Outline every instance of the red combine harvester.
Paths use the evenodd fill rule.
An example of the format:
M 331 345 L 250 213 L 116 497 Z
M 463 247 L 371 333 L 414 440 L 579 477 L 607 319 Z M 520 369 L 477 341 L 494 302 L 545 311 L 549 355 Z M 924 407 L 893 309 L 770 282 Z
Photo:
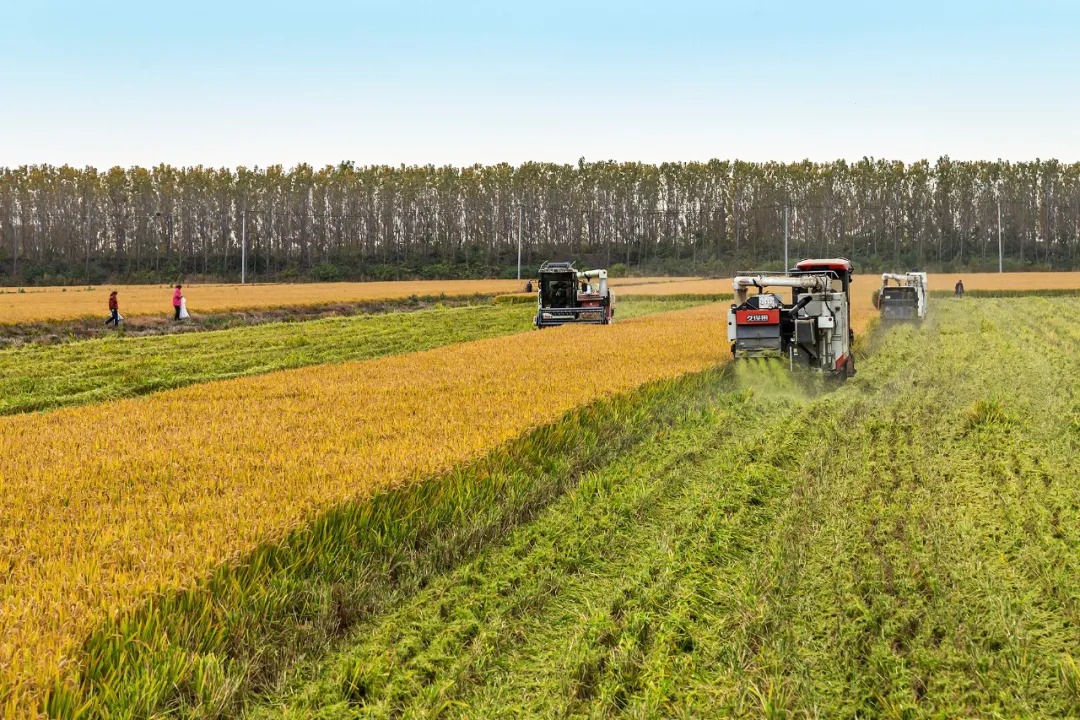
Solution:
M 575 270 L 572 262 L 547 262 L 540 267 L 538 279 L 539 283 L 537 312 L 534 323 L 538 329 L 567 324 L 609 324 L 613 322 L 615 306 L 615 298 L 607 283 L 607 273 L 605 269 L 582 271 Z M 591 284 L 595 279 L 597 286 Z
M 733 282 L 735 297 L 728 317 L 728 335 L 734 359 L 769 358 L 785 358 L 792 367 L 809 367 L 841 380 L 856 374 L 852 346 L 854 338 L 850 320 L 850 287 L 853 265 L 845 258 L 803 260 L 787 273 L 738 273 Z M 766 291 L 771 288 L 788 288 L 791 292 L 789 303 L 778 294 Z M 757 288 L 757 294 L 751 294 L 751 288 Z

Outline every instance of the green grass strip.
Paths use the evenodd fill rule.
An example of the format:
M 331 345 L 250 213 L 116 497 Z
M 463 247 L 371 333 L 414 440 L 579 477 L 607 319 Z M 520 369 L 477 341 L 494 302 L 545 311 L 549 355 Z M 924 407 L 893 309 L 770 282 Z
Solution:
M 120 336 L 54 345 L 29 345 L 0 351 L 0 415 L 11 414 L 120 399 L 188 385 L 319 364 L 371 359 L 531 330 L 533 310 L 525 307 L 488 305 L 379 315 L 333 318 L 303 322 L 281 322 L 209 332 L 136 338 Z M 625 304 L 620 310 L 619 321 L 650 313 L 689 307 L 691 300 L 651 300 Z

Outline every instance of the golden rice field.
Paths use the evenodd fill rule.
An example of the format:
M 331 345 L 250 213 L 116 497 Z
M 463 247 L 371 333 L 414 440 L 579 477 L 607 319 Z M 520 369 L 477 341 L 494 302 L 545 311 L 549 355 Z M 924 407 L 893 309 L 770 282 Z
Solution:
M 8 712 L 32 712 L 52 677 L 70 666 L 79 642 L 100 622 L 132 608 L 158 588 L 187 587 L 221 563 L 237 558 L 342 501 L 454 466 L 583 404 L 651 381 L 711 367 L 729 358 L 725 334 L 726 305 L 719 303 L 631 320 L 608 327 L 573 327 L 501 338 L 365 362 L 316 367 L 201 385 L 134 400 L 0 419 L 0 515 L 5 521 L 0 530 L 0 692 L 8 688 Z M 560 391 L 533 402 L 537 378 L 560 365 Z M 567 355 L 567 347 L 588 347 L 589 351 Z
M 398 300 L 414 296 L 463 296 L 512 293 L 523 289 L 525 280 L 439 280 L 426 281 L 278 284 L 250 284 L 190 285 L 183 288 L 190 312 L 197 313 L 266 309 L 274 307 Z M 116 285 L 117 286 L 28 288 L 23 292 L 13 288 L 0 291 L 0 323 L 19 323 L 73 319 L 86 316 L 106 316 L 109 292 L 114 289 L 119 291 L 120 312 L 126 316 L 153 315 L 172 315 L 172 286 Z M 693 278 L 628 278 L 611 280 L 613 287 L 676 283 Z
M 870 326 L 871 321 L 879 317 L 879 312 L 872 304 L 871 300 L 867 297 L 866 299 L 853 297 L 851 309 L 851 328 L 857 334 L 861 334 L 867 331 Z
M 271 307 L 402 299 L 413 295 L 458 296 L 505 292 L 520 289 L 522 284 L 515 280 L 458 280 L 454 281 L 299 284 L 254 284 L 190 285 L 183 288 L 189 309 L 193 313 L 245 310 Z M 72 319 L 88 315 L 107 315 L 107 301 L 110 290 L 118 289 L 121 314 L 132 316 L 171 313 L 172 286 L 101 286 L 88 290 L 84 288 L 32 288 L 23 293 L 0 293 L 0 318 L 6 323 Z
M 1031 272 L 1019 273 L 985 273 L 929 274 L 930 290 L 953 290 L 956 281 L 962 278 L 966 290 L 1009 290 L 1080 289 L 1080 272 L 1043 273 Z

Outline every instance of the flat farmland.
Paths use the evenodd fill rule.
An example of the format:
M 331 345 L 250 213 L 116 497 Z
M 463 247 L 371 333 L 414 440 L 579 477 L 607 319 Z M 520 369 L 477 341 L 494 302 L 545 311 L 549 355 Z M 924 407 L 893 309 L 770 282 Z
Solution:
M 751 364 L 706 389 L 690 384 L 683 395 L 713 398 L 586 477 L 538 516 L 453 570 L 435 575 L 404 599 L 358 622 L 335 652 L 301 667 L 244 712 L 250 718 L 454 717 L 1074 717 L 1080 710 L 1075 604 L 1080 597 L 1077 453 L 1080 447 L 1079 333 L 1052 300 L 938 301 L 929 322 L 882 332 L 853 382 L 827 393 Z
M 54 670 L 71 662 L 79 641 L 99 623 L 128 609 L 158 588 L 179 588 L 346 500 L 450 468 L 481 455 L 537 425 L 553 421 L 574 407 L 660 379 L 702 370 L 725 361 L 723 306 L 710 305 L 638 318 L 608 327 L 573 327 L 481 341 L 364 362 L 320 366 L 186 388 L 141 399 L 0 419 L 0 441 L 7 450 L 0 458 L 0 508 L 6 527 L 0 539 L 0 648 L 6 648 L 0 683 L 12 708 L 40 695 Z M 559 394 L 543 403 L 530 401 L 530 390 L 560 364 Z
M 401 300 L 415 296 L 427 298 L 485 296 L 521 293 L 524 280 L 454 280 L 353 283 L 191 285 L 184 288 L 190 311 L 195 314 L 246 311 L 275 308 Z M 129 317 L 152 315 L 171 316 L 171 286 L 50 287 L 0 290 L 0 325 L 68 320 L 92 316 L 106 317 L 108 294 L 113 288 L 119 291 L 121 313 Z M 1080 273 L 984 273 L 959 276 L 930 274 L 931 290 L 951 290 L 956 280 L 962 276 L 967 290 L 1080 290 Z M 623 296 L 728 295 L 732 292 L 730 279 L 720 278 L 647 277 L 611 279 L 611 285 Z M 852 305 L 870 302 L 871 295 L 880 285 L 879 275 L 855 275 Z
M 412 312 L 337 317 L 301 322 L 277 322 L 221 330 L 141 337 L 114 334 L 93 340 L 55 344 L 29 344 L 0 350 L 0 415 L 109 401 L 200 383 L 314 365 L 325 365 L 401 354 L 532 330 L 535 309 L 532 305 L 499 303 L 456 308 L 434 308 Z M 659 297 L 625 301 L 619 307 L 620 321 L 655 313 L 676 310 L 696 304 L 690 301 Z
M 926 323 L 880 328 L 870 301 L 877 277 L 858 276 L 853 301 L 860 373 L 840 388 L 770 362 L 729 364 L 725 303 L 699 299 L 729 291 L 730 281 L 685 279 L 625 287 L 617 323 L 529 332 L 530 305 L 511 303 L 236 328 L 181 337 L 116 338 L 0 350 L 6 416 L 0 423 L 0 717 L 113 717 L 708 716 L 1071 716 L 1080 712 L 1076 627 L 1080 422 L 1080 336 L 1053 297 L 934 299 Z M 999 289 L 1073 289 L 1040 274 Z M 969 276 L 968 290 L 994 289 Z
M 1080 272 L 1042 273 L 1023 272 L 1011 273 L 968 273 L 948 274 L 935 273 L 929 275 L 930 291 L 953 291 L 956 280 L 962 280 L 966 290 L 1006 290 L 1029 291 L 1052 290 L 1073 290 L 1080 289 Z
M 358 303 L 387 300 L 400 300 L 414 296 L 436 298 L 442 296 L 453 297 L 486 296 L 518 292 L 524 288 L 525 280 L 440 280 L 428 281 L 280 284 L 254 284 L 190 285 L 183 288 L 191 313 L 223 312 L 295 306 Z M 119 285 L 90 287 L 51 287 L 9 288 L 0 290 L 0 324 L 67 320 L 89 316 L 108 316 L 107 303 L 111 289 L 119 292 L 120 311 L 125 317 L 158 314 L 171 316 L 172 285 Z M 687 278 L 623 278 L 610 281 L 614 287 L 636 287 L 657 284 L 679 283 Z

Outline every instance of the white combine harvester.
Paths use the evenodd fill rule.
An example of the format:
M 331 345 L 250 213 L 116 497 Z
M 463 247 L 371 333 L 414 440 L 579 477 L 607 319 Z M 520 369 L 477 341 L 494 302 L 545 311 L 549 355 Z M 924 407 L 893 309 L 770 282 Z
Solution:
M 739 273 L 733 281 L 735 297 L 728 316 L 728 337 L 735 360 L 758 358 L 785 358 L 792 368 L 809 367 L 841 380 L 856 374 L 852 346 L 854 337 L 850 321 L 850 286 L 853 270 L 851 262 L 844 258 L 803 260 L 787 273 Z M 790 288 L 790 302 L 786 302 L 778 294 L 766 292 L 766 288 Z M 755 287 L 758 294 L 750 294 Z
M 912 321 L 921 321 L 926 318 L 928 306 L 928 278 L 926 272 L 913 272 L 904 274 L 888 273 L 882 274 L 882 285 L 880 289 L 877 302 L 883 322 Z

